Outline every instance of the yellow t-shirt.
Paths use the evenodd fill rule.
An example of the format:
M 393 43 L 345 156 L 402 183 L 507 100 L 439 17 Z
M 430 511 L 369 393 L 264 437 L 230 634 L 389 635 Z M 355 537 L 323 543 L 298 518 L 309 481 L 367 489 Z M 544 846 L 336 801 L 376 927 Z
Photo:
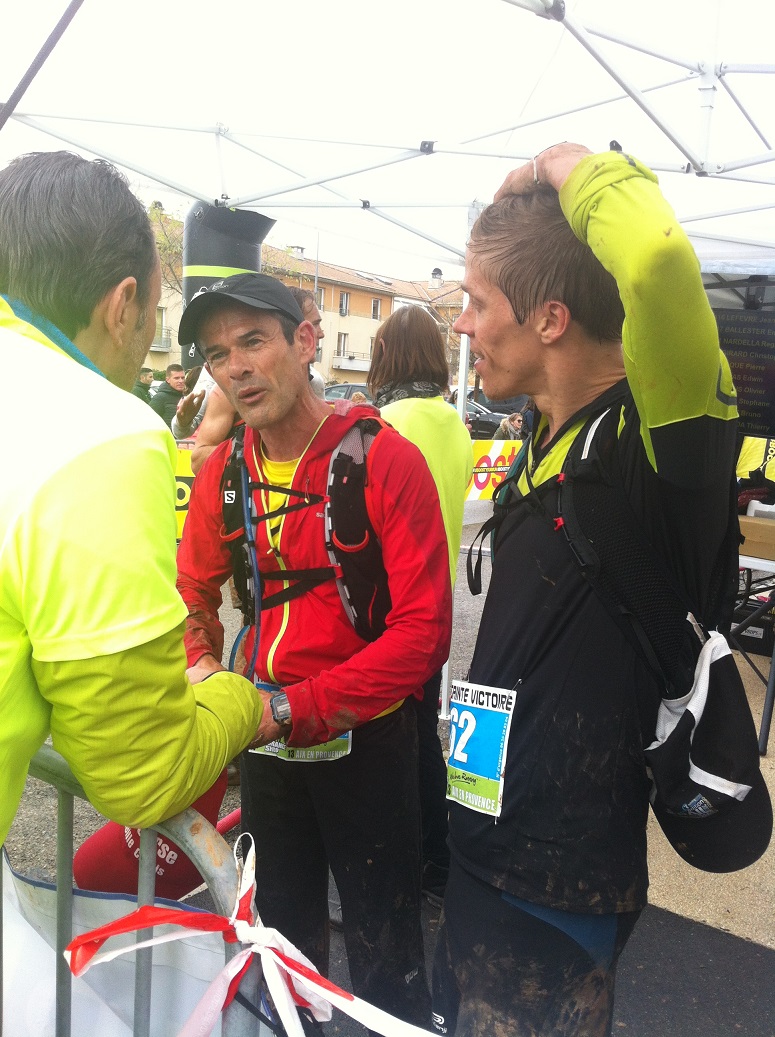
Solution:
M 22 793 L 29 761 L 49 733 L 98 807 L 116 819 L 170 816 L 208 788 L 232 751 L 243 747 L 261 715 L 251 688 L 235 689 L 236 676 L 206 682 L 195 693 L 184 677 L 182 626 L 188 612 L 176 589 L 175 444 L 167 428 L 148 406 L 75 360 L 0 298 L 0 363 L 10 385 L 27 385 L 34 374 L 34 392 L 9 392 L 0 413 L 0 437 L 4 445 L 0 494 L 0 844 L 4 840 Z M 216 699 L 220 705 L 201 711 L 196 703 Z M 227 683 L 235 706 L 224 705 Z M 158 657 L 145 651 L 155 641 Z
M 291 487 L 293 477 L 299 462 L 298 458 L 287 461 L 272 461 L 262 451 L 261 461 L 268 483 L 274 486 L 287 489 Z M 290 499 L 287 495 L 281 492 L 260 490 L 264 513 L 269 513 L 277 510 L 289 503 Z M 275 548 L 279 548 L 279 542 L 284 516 L 278 516 L 269 522 L 269 540 Z
M 451 581 L 454 588 L 457 563 L 462 536 L 465 496 L 473 468 L 473 450 L 470 435 L 455 409 L 440 396 L 424 398 L 411 398 L 399 400 L 382 407 L 380 413 L 401 435 L 416 445 L 423 455 L 436 485 L 448 543 Z

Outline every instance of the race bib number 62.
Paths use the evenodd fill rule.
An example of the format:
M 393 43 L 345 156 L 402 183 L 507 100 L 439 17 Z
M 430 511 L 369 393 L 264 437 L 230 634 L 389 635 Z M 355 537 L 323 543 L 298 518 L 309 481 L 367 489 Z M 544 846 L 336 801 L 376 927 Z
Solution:
M 450 709 L 450 745 L 447 778 L 447 798 L 476 811 L 498 817 L 502 808 L 503 784 L 510 727 L 517 691 L 454 681 L 451 684 Z

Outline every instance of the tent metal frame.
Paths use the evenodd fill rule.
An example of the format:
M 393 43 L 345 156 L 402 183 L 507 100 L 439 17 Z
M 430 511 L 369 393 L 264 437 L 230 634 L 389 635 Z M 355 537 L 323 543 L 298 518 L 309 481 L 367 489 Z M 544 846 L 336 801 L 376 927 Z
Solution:
M 775 186 L 775 177 L 754 176 L 751 171 L 775 159 L 769 140 L 729 82 L 730 75 L 775 74 L 775 65 L 716 62 L 714 58 L 702 60 L 652 47 L 599 26 L 578 22 L 567 12 L 563 0 L 499 0 L 508 5 L 551 22 L 571 35 L 619 87 L 620 92 L 579 106 L 546 113 L 449 146 L 436 141 L 421 141 L 418 145 L 315 140 L 311 138 L 282 138 L 234 131 L 225 125 L 205 126 L 122 121 L 15 112 L 9 118 L 79 149 L 91 153 L 188 198 L 253 209 L 260 204 L 281 208 L 359 208 L 460 258 L 465 254 L 460 245 L 445 241 L 388 213 L 387 209 L 421 207 L 387 201 L 377 203 L 365 198 L 355 198 L 334 185 L 351 176 L 434 155 L 507 159 L 520 163 L 532 157 L 515 149 L 487 151 L 480 147 L 483 141 L 563 116 L 589 111 L 629 97 L 677 150 L 685 162 L 646 162 L 657 172 L 682 173 Z M 143 165 L 128 155 L 109 153 L 98 144 L 54 124 L 69 121 L 212 135 L 220 173 L 220 197 L 213 199 L 213 193 Z M 303 170 L 285 164 L 271 154 L 271 141 L 280 139 L 337 146 L 387 150 L 388 156 L 312 177 Z M 718 88 L 724 89 L 744 123 L 751 128 L 767 151 L 743 156 L 726 156 L 720 161 L 711 156 L 711 134 Z M 227 196 L 224 149 L 227 144 L 255 155 L 290 174 L 288 182 L 269 190 L 251 192 L 238 197 Z M 702 140 L 699 148 L 657 111 L 649 96 L 690 81 L 696 81 L 702 118 Z M 683 70 L 686 75 L 639 88 L 600 48 L 598 39 L 662 60 Z M 687 223 L 775 208 L 774 202 L 685 217 Z M 290 195 L 319 186 L 332 196 L 326 202 L 288 199 Z M 770 242 L 746 239 L 746 243 L 769 247 Z M 254 144 L 259 137 L 267 141 L 267 149 Z

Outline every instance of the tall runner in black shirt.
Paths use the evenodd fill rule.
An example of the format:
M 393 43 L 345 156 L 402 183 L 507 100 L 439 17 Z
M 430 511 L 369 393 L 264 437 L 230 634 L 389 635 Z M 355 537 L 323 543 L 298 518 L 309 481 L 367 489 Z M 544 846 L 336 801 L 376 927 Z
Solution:
M 434 1024 L 437 1032 L 462 1037 L 507 1034 L 511 1037 L 602 1037 L 610 1032 L 616 961 L 647 899 L 646 828 L 649 789 L 642 749 L 652 741 L 661 688 L 581 574 L 566 540 L 554 527 L 557 476 L 577 434 L 595 410 L 611 404 L 620 412 L 615 460 L 631 506 L 659 556 L 706 621 L 715 613 L 711 576 L 725 544 L 736 432 L 735 392 L 692 248 L 648 168 L 618 151 L 595 156 L 579 145 L 562 143 L 511 174 L 473 229 L 466 260 L 468 305 L 454 327 L 469 336 L 483 390 L 491 400 L 528 392 L 540 413 L 527 448 L 527 465 L 513 493 L 514 504 L 494 536 L 491 582 L 468 680 L 453 685 L 448 789 L 452 864 L 434 972 Z

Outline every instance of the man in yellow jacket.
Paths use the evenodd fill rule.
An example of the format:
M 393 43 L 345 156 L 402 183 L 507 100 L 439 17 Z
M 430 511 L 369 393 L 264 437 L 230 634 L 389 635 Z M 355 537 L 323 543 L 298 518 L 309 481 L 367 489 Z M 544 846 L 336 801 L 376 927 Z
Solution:
M 251 740 L 261 718 L 261 703 L 247 679 L 225 672 L 206 677 L 194 668 L 187 674 L 182 637 L 187 611 L 175 589 L 174 440 L 159 418 L 130 391 L 152 340 L 160 291 L 159 261 L 148 217 L 121 174 L 111 166 L 58 151 L 16 158 L 0 175 L 0 365 L 9 384 L 20 385 L 36 371 L 35 396 L 7 394 L 0 418 L 0 438 L 4 445 L 0 491 L 0 845 L 5 839 L 22 793 L 30 759 L 49 734 L 98 810 L 124 825 L 148 826 L 181 811 L 211 786 L 224 766 Z

